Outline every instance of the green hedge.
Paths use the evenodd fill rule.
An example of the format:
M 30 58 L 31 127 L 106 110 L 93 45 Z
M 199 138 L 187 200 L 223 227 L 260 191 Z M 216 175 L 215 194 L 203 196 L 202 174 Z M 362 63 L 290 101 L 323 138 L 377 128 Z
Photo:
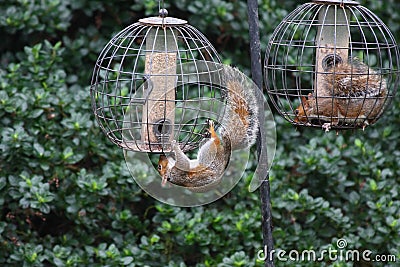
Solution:
M 121 1 L 47 0 L 37 1 L 17 0 L 0 3 L 0 129 L 0 203 L 1 207 L 0 238 L 0 265 L 5 266 L 263 266 L 256 256 L 262 247 L 259 195 L 246 191 L 251 179 L 253 166 L 239 184 L 226 197 L 204 207 L 188 208 L 173 207 L 157 202 L 140 189 L 130 176 L 125 164 L 122 151 L 105 138 L 94 121 L 90 106 L 89 85 L 94 62 L 102 48 L 113 35 L 139 18 L 157 13 L 158 1 Z M 361 131 L 338 133 L 294 128 L 276 115 L 278 139 L 276 158 L 271 172 L 271 186 L 275 247 L 286 250 L 298 250 L 335 248 L 337 239 L 346 238 L 349 248 L 372 251 L 377 254 L 394 254 L 400 260 L 400 178 L 400 130 L 400 102 L 396 99 L 392 107 L 376 125 Z M 222 54 L 224 62 L 235 65 L 248 74 L 250 63 L 242 51 L 248 51 L 246 1 L 199 0 L 166 2 L 171 15 L 186 19 L 202 31 Z M 274 28 L 284 16 L 298 5 L 298 0 L 285 1 L 283 5 L 274 0 L 259 1 L 263 51 Z M 362 1 L 375 12 L 397 33 L 400 26 L 399 3 L 392 1 Z M 332 262 L 328 259 L 322 262 L 276 262 L 276 266 L 354 266 L 350 262 Z M 376 262 L 371 266 L 385 266 Z

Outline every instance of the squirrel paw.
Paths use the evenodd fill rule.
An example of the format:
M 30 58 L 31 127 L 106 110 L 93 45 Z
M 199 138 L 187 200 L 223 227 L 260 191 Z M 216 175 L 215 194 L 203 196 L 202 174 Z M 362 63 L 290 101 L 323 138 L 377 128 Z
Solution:
M 369 127 L 369 122 L 367 121 L 368 120 L 364 121 L 362 128 L 363 132 L 368 125 Z
M 207 131 L 210 133 L 214 132 L 214 121 L 210 119 L 207 121 L 208 127 Z
M 171 143 L 171 148 L 173 149 L 177 149 L 175 148 L 179 147 L 179 145 L 177 141 L 176 140 L 172 140 Z
M 322 129 L 326 130 L 325 131 L 325 132 L 329 132 L 331 128 L 331 123 L 325 123 L 322 125 Z

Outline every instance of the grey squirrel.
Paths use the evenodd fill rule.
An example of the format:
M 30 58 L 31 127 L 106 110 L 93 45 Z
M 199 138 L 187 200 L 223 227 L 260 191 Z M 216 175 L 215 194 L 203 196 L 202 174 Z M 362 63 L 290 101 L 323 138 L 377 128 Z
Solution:
M 162 178 L 162 183 L 170 182 L 177 185 L 191 188 L 202 187 L 219 182 L 230 159 L 231 151 L 241 149 L 248 148 L 254 144 L 257 137 L 259 124 L 258 117 L 259 107 L 256 95 L 258 88 L 249 83 L 249 78 L 235 68 L 225 67 L 223 73 L 223 78 L 226 88 L 226 108 L 219 130 L 215 131 L 213 120 L 208 120 L 208 131 L 210 134 L 210 138 L 200 146 L 196 160 L 191 160 L 184 154 L 176 140 L 171 141 L 171 148 L 175 156 L 175 160 L 169 159 L 164 155 L 160 156 L 158 164 L 158 170 Z
M 323 96 L 316 96 L 310 93 L 307 98 L 301 96 L 301 103 L 295 111 L 296 119 L 293 121 L 307 123 L 316 119 L 322 121 L 328 121 L 321 126 L 328 132 L 332 125 L 338 125 L 340 122 L 359 125 L 364 129 L 367 126 L 374 123 L 383 111 L 387 93 L 387 84 L 380 74 L 370 68 L 365 64 L 354 58 L 351 62 L 343 62 L 339 61 L 335 63 L 335 66 L 330 66 L 326 69 L 327 73 L 323 77 L 331 95 Z

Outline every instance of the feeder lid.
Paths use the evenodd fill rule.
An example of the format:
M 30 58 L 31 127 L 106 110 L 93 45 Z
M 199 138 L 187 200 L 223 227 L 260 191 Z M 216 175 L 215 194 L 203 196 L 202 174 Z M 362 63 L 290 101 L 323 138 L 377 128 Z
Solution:
M 352 5 L 360 5 L 360 3 L 356 1 L 348 0 L 313 0 L 313 2 L 315 2 L 323 4 L 335 4 Z
M 187 21 L 185 20 L 180 19 L 172 17 L 167 17 L 168 13 L 169 12 L 165 9 L 161 9 L 159 12 L 159 16 L 157 17 L 151 17 L 140 19 L 139 18 L 139 22 L 145 25 L 158 26 L 178 26 L 187 24 Z

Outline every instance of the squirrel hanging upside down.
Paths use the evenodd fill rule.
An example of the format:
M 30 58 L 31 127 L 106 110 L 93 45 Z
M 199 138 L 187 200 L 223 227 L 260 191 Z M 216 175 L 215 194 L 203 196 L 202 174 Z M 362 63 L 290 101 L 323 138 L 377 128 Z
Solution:
M 191 188 L 204 187 L 213 184 L 218 184 L 229 162 L 232 150 L 235 150 L 248 148 L 254 144 L 257 137 L 259 124 L 258 119 L 258 104 L 256 96 L 256 86 L 246 86 L 246 76 L 236 69 L 227 66 L 224 70 L 224 79 L 226 83 L 226 109 L 218 132 L 215 131 L 214 122 L 210 120 L 208 122 L 208 131 L 210 134 L 210 138 L 200 146 L 196 160 L 192 160 L 187 157 L 180 148 L 176 140 L 172 140 L 171 147 L 175 156 L 175 160 L 169 159 L 164 155 L 160 156 L 158 164 L 158 170 L 162 178 L 162 183 L 170 182 L 177 185 Z
M 329 86 L 330 95 L 325 96 L 309 94 L 308 98 L 301 96 L 301 103 L 295 111 L 296 119 L 293 121 L 298 122 L 308 123 L 314 120 L 325 121 L 322 128 L 329 132 L 332 125 L 337 125 L 341 122 L 356 125 L 360 125 L 363 129 L 377 120 L 383 111 L 387 93 L 387 84 L 380 74 L 370 68 L 365 64 L 354 58 L 351 63 L 338 61 L 334 66 L 328 66 L 329 73 L 324 74 L 324 79 L 326 86 Z

